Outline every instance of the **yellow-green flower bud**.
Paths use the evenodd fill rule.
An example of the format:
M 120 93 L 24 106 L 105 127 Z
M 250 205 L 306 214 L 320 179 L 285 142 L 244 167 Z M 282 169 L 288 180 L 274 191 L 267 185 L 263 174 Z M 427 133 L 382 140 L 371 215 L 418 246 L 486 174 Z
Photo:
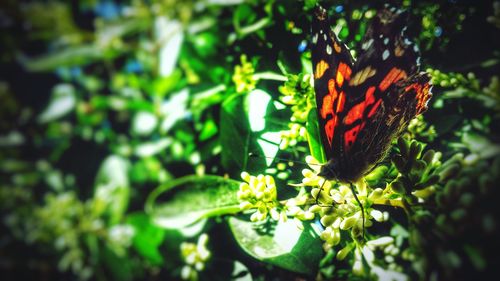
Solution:
M 247 210 L 252 208 L 253 206 L 254 205 L 247 201 L 243 202 L 242 201 L 239 205 L 240 209 L 243 210 Z
M 335 221 L 336 217 L 337 216 L 331 215 L 326 215 L 322 217 L 321 217 L 320 221 L 323 226 L 329 226 Z
M 354 225 L 357 221 L 358 218 L 354 215 L 343 220 L 340 224 L 340 228 L 344 230 L 350 229 L 350 228 L 354 226 Z
M 353 248 L 352 244 L 349 244 L 346 246 L 338 252 L 336 256 L 337 260 L 344 260 L 346 256 L 350 253 Z
M 241 177 L 244 181 L 249 182 L 250 180 L 250 174 L 247 172 L 243 171 L 241 174 Z

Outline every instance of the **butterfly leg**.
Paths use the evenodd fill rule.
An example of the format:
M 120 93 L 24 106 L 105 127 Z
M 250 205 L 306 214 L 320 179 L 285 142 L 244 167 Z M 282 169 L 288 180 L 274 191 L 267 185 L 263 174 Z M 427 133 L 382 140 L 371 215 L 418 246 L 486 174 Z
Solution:
M 357 193 L 354 189 L 354 186 L 351 182 L 349 183 L 351 191 L 354 197 L 361 209 L 362 219 L 362 236 L 364 242 L 365 236 L 365 216 L 363 204 L 360 201 L 357 195 Z
M 321 207 L 333 207 L 333 203 L 332 205 L 323 205 L 323 203 L 319 202 L 319 198 L 321 193 L 323 189 L 324 184 L 326 183 L 326 178 L 321 185 L 318 193 L 315 197 L 315 204 Z

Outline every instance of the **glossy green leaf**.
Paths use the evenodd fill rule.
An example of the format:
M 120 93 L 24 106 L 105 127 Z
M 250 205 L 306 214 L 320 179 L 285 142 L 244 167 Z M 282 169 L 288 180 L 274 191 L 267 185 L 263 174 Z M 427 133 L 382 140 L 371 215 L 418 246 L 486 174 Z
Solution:
M 321 164 L 327 161 L 324 150 L 322 145 L 320 132 L 319 129 L 318 117 L 316 112 L 317 108 L 314 108 L 309 111 L 308 118 L 307 127 L 309 147 L 312 156 L 317 159 Z
M 324 253 L 323 252 L 320 239 L 310 223 L 304 223 L 304 230 L 300 230 L 292 219 L 285 222 L 279 222 L 275 225 L 261 225 L 234 217 L 230 217 L 229 224 L 232 232 L 236 240 L 243 250 L 253 257 L 257 259 L 291 271 L 310 275 L 314 275 L 318 269 L 319 263 Z
M 231 214 L 239 212 L 239 203 L 236 197 L 236 193 L 239 189 L 239 182 L 221 177 L 217 176 L 187 176 L 169 182 L 156 188 L 149 196 L 146 203 L 146 211 L 152 218 L 154 223 L 159 226 L 166 228 L 182 228 L 190 225 L 202 219 L 220 215 Z

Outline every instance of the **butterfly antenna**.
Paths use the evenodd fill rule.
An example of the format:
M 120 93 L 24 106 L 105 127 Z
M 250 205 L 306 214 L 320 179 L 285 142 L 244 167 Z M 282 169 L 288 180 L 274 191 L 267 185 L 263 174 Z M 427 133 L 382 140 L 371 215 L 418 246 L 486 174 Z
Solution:
M 288 159 L 284 158 L 276 157 L 271 157 L 259 155 L 251 152 L 247 155 L 250 157 L 255 157 L 271 159 L 280 161 L 285 162 L 291 162 L 299 164 L 308 165 L 316 165 L 320 166 L 323 164 L 310 163 Z
M 320 187 L 320 189 L 316 196 L 315 200 L 315 204 L 321 207 L 323 207 L 320 205 L 319 198 L 321 193 L 324 185 L 326 181 L 325 179 Z
M 354 197 L 361 209 L 362 215 L 362 236 L 364 242 L 365 236 L 365 217 L 364 208 L 359 199 L 357 195 L 357 193 L 354 189 L 354 185 L 352 183 L 348 183 L 350 184 L 350 188 L 352 193 Z

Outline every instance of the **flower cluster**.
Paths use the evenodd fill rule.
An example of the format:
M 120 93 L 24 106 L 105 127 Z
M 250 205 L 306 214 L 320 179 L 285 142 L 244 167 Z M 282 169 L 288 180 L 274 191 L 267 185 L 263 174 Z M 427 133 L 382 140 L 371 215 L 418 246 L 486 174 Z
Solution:
M 450 159 L 443 164 L 440 163 L 441 153 L 429 150 L 422 154 L 423 145 L 415 141 L 409 141 L 399 137 L 397 145 L 399 152 L 392 157 L 392 161 L 399 173 L 396 179 L 392 181 L 389 185 L 393 192 L 401 195 L 407 204 L 414 204 L 418 202 L 422 202 L 436 191 L 434 185 L 440 182 L 444 182 L 457 173 L 461 165 L 459 160 L 460 154 Z
M 263 175 L 253 176 L 246 172 L 242 172 L 241 176 L 244 181 L 240 185 L 239 190 L 237 193 L 237 197 L 240 202 L 240 206 L 241 210 L 252 210 L 256 211 L 250 217 L 251 221 L 262 221 L 266 219 L 269 214 L 274 220 L 286 220 L 286 213 L 279 210 L 279 204 L 277 197 L 276 185 L 273 177 L 269 175 Z
M 304 177 L 302 183 L 307 186 L 312 186 L 311 195 L 318 204 L 314 204 L 309 208 L 309 212 L 316 213 L 320 216 L 320 220 L 325 229 L 320 235 L 321 239 L 325 241 L 323 247 L 325 251 L 340 243 L 342 230 L 351 230 L 352 236 L 357 237 L 361 236 L 363 231 L 363 226 L 368 227 L 372 225 L 371 219 L 381 222 L 388 219 L 388 213 L 383 213 L 370 207 L 371 205 L 383 196 L 383 190 L 379 188 L 369 191 L 365 183 L 359 183 L 356 185 L 357 193 L 359 199 L 363 205 L 365 213 L 364 215 L 365 219 L 364 224 L 361 208 L 357 202 L 349 186 L 338 184 L 334 189 L 331 182 L 326 180 L 318 175 L 321 166 L 317 160 L 311 156 L 307 156 L 306 161 L 312 169 L 304 169 L 302 173 Z
M 366 276 L 368 272 L 365 271 L 365 267 L 368 266 L 370 274 L 375 277 L 376 280 L 408 280 L 408 276 L 402 273 L 402 268 L 395 263 L 395 258 L 399 253 L 399 248 L 394 245 L 394 238 L 389 236 L 384 236 L 373 240 L 367 241 L 366 245 L 357 247 L 354 252 L 354 261 L 352 271 L 355 275 L 362 276 Z M 342 260 L 355 246 L 351 243 L 338 252 L 337 259 Z M 376 261 L 375 256 L 375 251 L 381 251 L 384 258 L 385 265 L 379 260 Z M 366 266 L 362 263 L 364 259 Z
M 470 72 L 465 76 L 460 73 L 451 73 L 453 72 L 445 73 L 437 69 L 432 69 L 430 68 L 425 71 L 430 74 L 432 78 L 431 83 L 434 85 L 438 85 L 444 88 L 453 88 L 461 86 L 466 88 L 478 90 L 480 87 L 479 82 L 474 73 Z
M 297 123 L 290 123 L 289 126 L 290 130 L 285 130 L 280 132 L 281 141 L 280 144 L 280 150 L 284 150 L 291 146 L 295 146 L 298 142 L 307 140 L 307 131 L 305 127 Z
M 232 79 L 236 86 L 237 93 L 248 92 L 254 89 L 256 85 L 257 81 L 254 77 L 254 73 L 255 71 L 254 67 L 251 62 L 248 62 L 245 54 L 240 57 L 241 61 L 241 65 L 236 65 Z
M 208 242 L 208 234 L 201 234 L 198 239 L 197 244 L 185 242 L 181 243 L 180 247 L 181 253 L 182 258 L 185 263 L 181 271 L 181 276 L 183 280 L 188 280 L 193 281 L 198 280 L 198 273 L 204 270 L 206 262 L 210 259 L 211 253 L 206 246 Z
M 311 81 L 312 77 L 310 74 L 301 74 L 295 75 L 288 75 L 288 79 L 282 87 L 278 88 L 283 95 L 280 99 L 284 104 L 289 105 L 293 113 L 290 119 L 293 122 L 304 123 L 306 122 L 309 111 L 314 103 L 314 90 L 311 85 Z
M 431 142 L 437 137 L 437 133 L 434 126 L 426 123 L 422 115 L 420 115 L 410 121 L 407 130 L 404 134 L 407 138 L 412 139 L 422 139 L 426 141 Z

